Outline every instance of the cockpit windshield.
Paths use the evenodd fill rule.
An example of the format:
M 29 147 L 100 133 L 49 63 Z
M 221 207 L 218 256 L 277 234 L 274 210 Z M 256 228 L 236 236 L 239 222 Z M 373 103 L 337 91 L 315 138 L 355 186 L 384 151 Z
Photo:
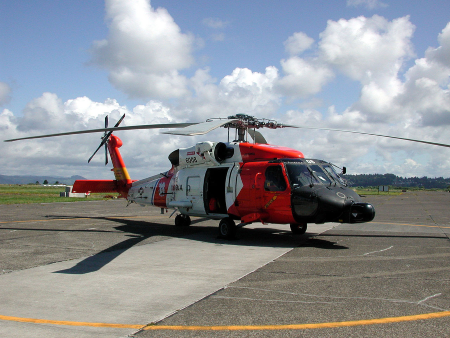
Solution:
M 330 176 L 336 181 L 341 184 L 344 185 L 346 185 L 346 182 L 339 176 L 331 165 L 326 164 L 322 166 L 328 174 Z
M 323 168 L 316 164 L 315 165 L 311 165 L 310 167 L 313 171 L 313 172 L 319 179 L 322 184 L 329 185 L 333 183 L 329 177 L 326 174 L 323 169 Z
M 306 186 L 312 184 L 319 184 L 318 179 L 313 175 L 311 170 L 305 164 L 299 163 L 286 163 L 286 167 L 288 176 L 293 187 L 300 186 Z
M 316 160 L 307 160 L 307 163 L 303 162 L 285 162 L 285 165 L 288 176 L 293 188 L 303 186 L 321 184 L 325 185 L 329 185 L 336 184 L 345 185 L 345 183 L 341 177 L 336 173 L 331 165 L 327 163 L 322 163 L 318 164 Z

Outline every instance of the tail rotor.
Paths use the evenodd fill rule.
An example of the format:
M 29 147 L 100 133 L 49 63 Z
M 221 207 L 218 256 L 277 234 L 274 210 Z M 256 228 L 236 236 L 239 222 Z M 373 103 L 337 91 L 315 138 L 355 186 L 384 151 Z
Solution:
M 105 167 L 108 163 L 108 151 L 106 143 L 105 146 Z M 109 128 L 108 127 L 109 118 L 107 114 L 105 117 L 105 128 Z M 105 138 L 107 134 L 106 130 L 103 138 Z M 108 138 L 109 140 L 109 137 Z M 103 142 L 103 139 L 102 140 Z
M 107 144 L 111 135 L 114 131 L 108 131 L 110 132 L 105 131 L 104 135 L 100 144 L 91 157 L 89 158 L 88 163 L 89 163 L 99 150 L 102 146 L 105 146 L 105 165 L 109 164 L 108 163 L 108 151 Z M 118 121 L 115 125 L 114 128 L 118 127 L 125 117 L 125 113 Z M 108 121 L 108 116 L 105 116 L 105 129 L 107 129 L 109 120 Z

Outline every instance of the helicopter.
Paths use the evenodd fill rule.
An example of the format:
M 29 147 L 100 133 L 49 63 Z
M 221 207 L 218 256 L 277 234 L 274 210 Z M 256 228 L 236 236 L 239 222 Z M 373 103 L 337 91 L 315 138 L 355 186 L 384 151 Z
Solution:
M 325 128 L 305 127 L 284 124 L 268 119 L 259 119 L 249 115 L 239 114 L 226 118 L 215 118 L 199 123 L 174 123 L 119 127 L 125 116 L 121 117 L 114 127 L 108 128 L 108 116 L 105 117 L 105 128 L 36 136 L 7 140 L 5 142 L 48 137 L 97 132 L 104 132 L 101 143 L 90 158 L 88 163 L 104 145 L 107 165 L 109 153 L 113 166 L 115 180 L 75 180 L 72 191 L 76 193 L 117 193 L 131 203 L 160 208 L 162 213 L 170 209 L 174 210 L 176 226 L 190 226 L 192 216 L 219 220 L 219 234 L 222 238 L 233 239 L 238 229 L 253 223 L 289 224 L 293 234 L 305 234 L 310 223 L 319 224 L 328 222 L 351 223 L 371 222 L 375 216 L 375 208 L 369 203 L 362 202 L 361 197 L 349 187 L 341 175 L 347 173 L 344 166 L 338 174 L 338 167 L 324 160 L 305 158 L 302 152 L 289 148 L 268 144 L 259 129 L 299 128 L 335 131 L 391 138 L 446 147 L 450 145 L 426 141 L 369 133 Z M 124 130 L 140 129 L 169 128 L 175 129 L 161 133 L 177 135 L 203 135 L 219 127 L 228 128 L 228 142 L 202 141 L 190 147 L 177 149 L 168 155 L 171 167 L 168 171 L 140 180 L 131 179 L 119 150 L 123 143 L 113 132 Z M 230 140 L 230 130 L 234 130 L 234 141 Z

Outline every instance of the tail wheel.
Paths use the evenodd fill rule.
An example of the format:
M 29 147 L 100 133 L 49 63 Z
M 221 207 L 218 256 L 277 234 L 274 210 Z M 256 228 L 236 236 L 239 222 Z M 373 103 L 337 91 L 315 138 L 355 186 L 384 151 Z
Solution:
M 296 224 L 290 224 L 290 227 L 293 234 L 304 234 L 306 232 L 307 228 L 307 223 L 298 223 L 300 224 L 294 223 Z
M 219 224 L 219 228 L 220 236 L 223 238 L 229 239 L 234 238 L 236 233 L 237 229 L 235 222 L 230 218 L 225 218 L 221 220 Z
M 178 226 L 188 226 L 191 224 L 191 220 L 189 216 L 188 215 L 178 214 L 175 218 L 175 225 Z

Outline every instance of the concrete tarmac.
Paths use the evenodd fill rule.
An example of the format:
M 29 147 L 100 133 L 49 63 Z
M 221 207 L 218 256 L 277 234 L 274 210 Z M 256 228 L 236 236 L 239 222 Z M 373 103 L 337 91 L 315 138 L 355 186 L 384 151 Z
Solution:
M 90 202 L 18 206 L 0 206 L 0 336 L 5 337 L 234 337 L 381 337 L 450 337 L 450 193 L 432 192 L 409 192 L 399 196 L 369 196 L 364 199 L 374 204 L 377 215 L 373 222 L 359 225 L 310 225 L 307 236 L 292 236 L 287 226 L 269 225 L 241 229 L 238 240 L 228 241 L 217 238 L 217 221 L 196 219 L 189 228 L 174 227 L 172 219 L 155 209 L 132 206 L 125 208 L 124 201 Z
M 200 218 L 194 219 L 191 227 L 175 227 L 169 214 L 161 215 L 159 209 L 131 205 L 127 209 L 125 201 L 87 202 L 0 206 L 1 275 L 0 280 L 0 337 L 118 337 L 131 335 L 149 323 L 157 322 L 215 292 L 248 274 L 289 251 L 298 244 L 298 239 L 290 235 L 287 226 L 279 226 L 261 230 L 258 236 L 248 235 L 238 240 L 229 241 L 218 238 L 217 222 Z M 334 226 L 329 224 L 317 228 L 323 231 Z

